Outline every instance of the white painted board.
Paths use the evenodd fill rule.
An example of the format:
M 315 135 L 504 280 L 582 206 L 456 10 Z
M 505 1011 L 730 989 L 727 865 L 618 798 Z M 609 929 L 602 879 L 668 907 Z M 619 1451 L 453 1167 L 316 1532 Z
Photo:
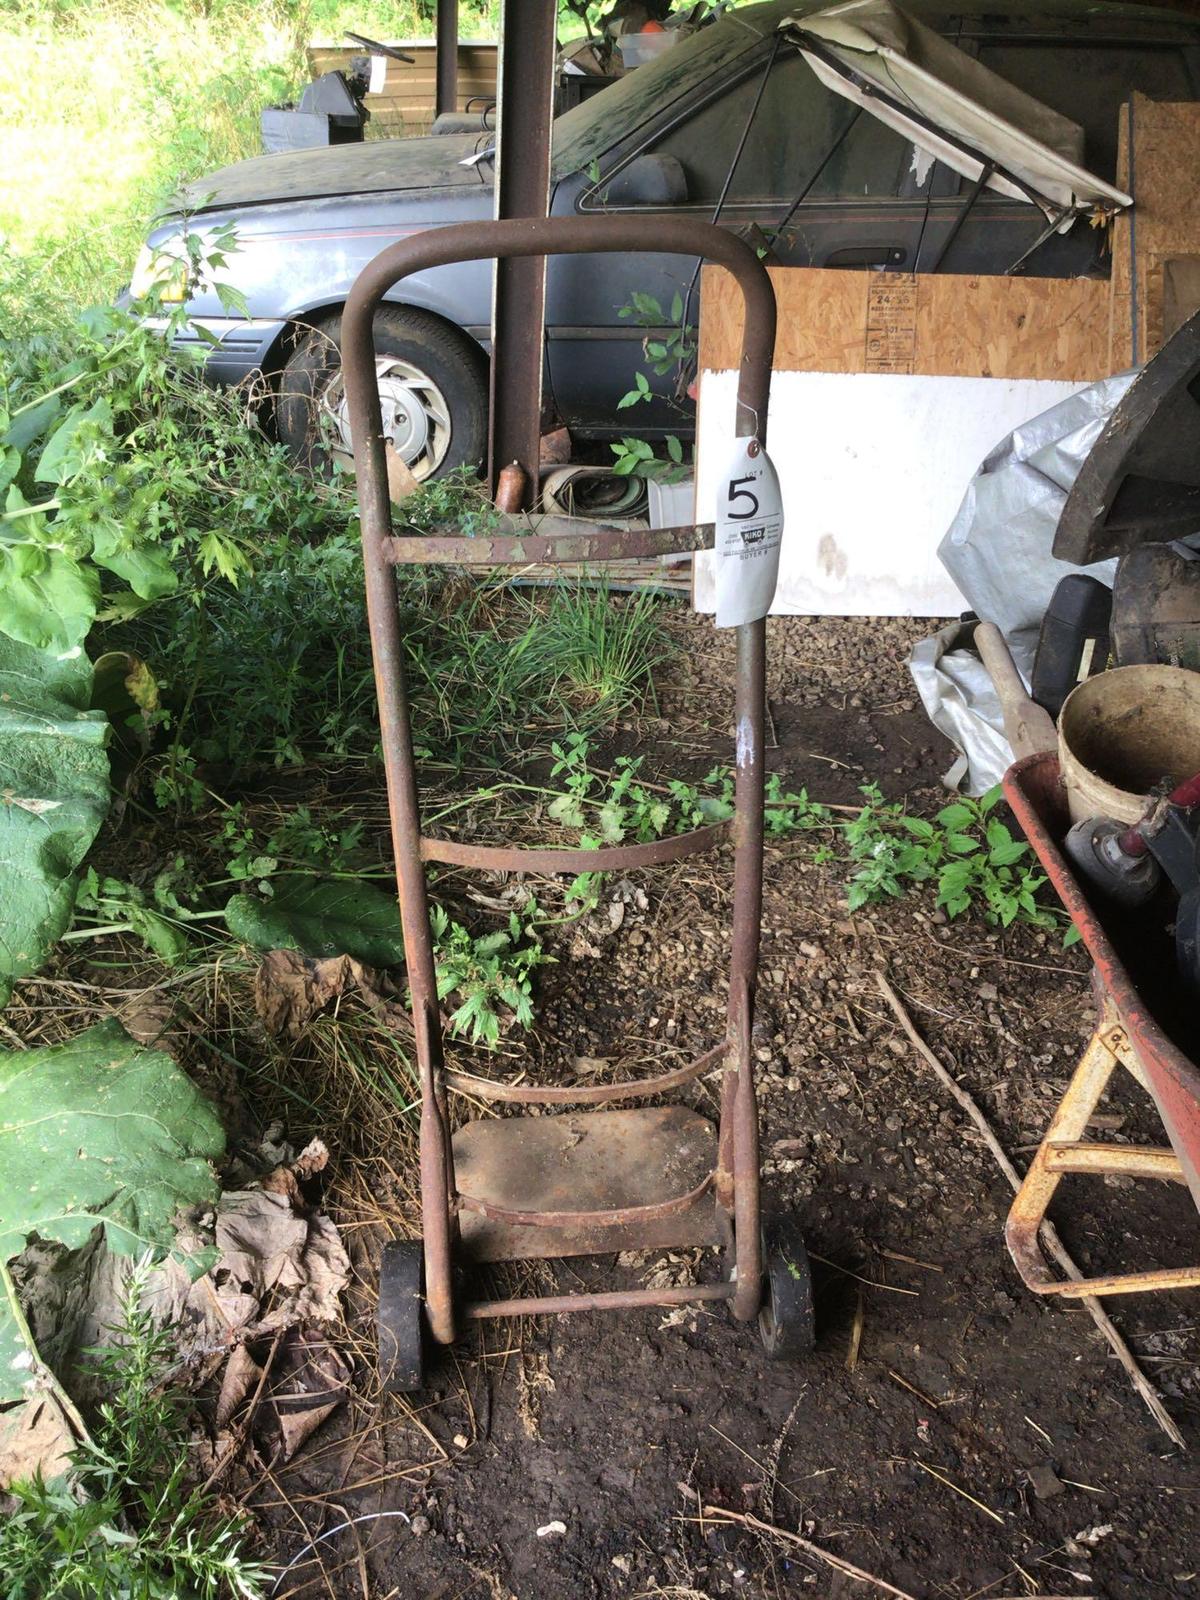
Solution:
M 849 374 L 778 372 L 772 378 L 768 446 L 781 482 L 785 524 L 773 613 L 937 617 L 957 615 L 967 604 L 937 560 L 936 551 L 980 462 L 1009 431 L 1087 385 L 1071 382 L 867 373 Z M 704 371 L 701 378 L 697 446 L 696 522 L 714 521 L 717 483 L 726 465 L 734 436 L 736 373 Z M 695 557 L 694 599 L 697 611 L 712 612 L 716 604 L 712 556 L 706 552 Z

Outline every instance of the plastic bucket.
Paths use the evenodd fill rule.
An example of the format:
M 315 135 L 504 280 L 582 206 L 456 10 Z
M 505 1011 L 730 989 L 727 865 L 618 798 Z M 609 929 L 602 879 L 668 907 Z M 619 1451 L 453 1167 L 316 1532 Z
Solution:
M 1166 780 L 1168 789 L 1200 772 L 1200 673 L 1165 665 L 1138 665 L 1109 670 L 1084 681 L 1069 695 L 1059 716 L 1058 731 L 1060 765 L 1072 822 L 1103 815 L 1125 824 L 1137 822 L 1145 811 L 1147 794 Z

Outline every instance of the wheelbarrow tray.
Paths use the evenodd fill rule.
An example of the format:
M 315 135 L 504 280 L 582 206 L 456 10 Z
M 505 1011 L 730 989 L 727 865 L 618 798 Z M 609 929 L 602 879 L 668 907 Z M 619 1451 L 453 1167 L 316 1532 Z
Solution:
M 1093 961 L 1098 985 L 1116 1010 L 1146 1086 L 1154 1102 L 1195 1203 L 1200 1211 L 1200 1069 L 1174 1042 L 1149 1007 L 1114 946 L 1097 909 L 1093 907 L 1058 845 L 1071 825 L 1056 753 L 1041 753 L 1016 762 L 1006 773 L 1003 784 L 1006 798 Z M 1112 921 L 1123 913 L 1106 908 L 1104 915 Z

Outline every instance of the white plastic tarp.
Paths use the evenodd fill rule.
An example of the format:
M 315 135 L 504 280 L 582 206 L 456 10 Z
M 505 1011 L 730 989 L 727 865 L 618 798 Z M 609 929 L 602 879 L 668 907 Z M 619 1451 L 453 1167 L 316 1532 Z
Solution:
M 978 178 L 988 161 L 998 165 L 987 186 L 1017 199 L 1036 200 L 1052 219 L 1064 211 L 1063 228 L 1069 227 L 1077 212 L 1108 212 L 1131 205 L 1131 197 L 1083 168 L 1083 129 L 986 68 L 888 0 L 849 0 L 841 5 L 781 22 L 821 81 L 971 181 Z M 804 48 L 806 42 L 819 44 L 821 55 Z
M 1128 372 L 1092 384 L 1014 430 L 991 451 L 977 472 L 938 550 L 940 560 L 977 616 L 997 623 L 1005 637 L 1017 667 L 1028 685 L 1042 619 L 1061 577 L 1082 570 L 1111 586 L 1117 563 L 1113 559 L 1080 569 L 1053 557 L 1052 542 L 1070 489 L 1100 433 L 1136 374 Z M 970 645 L 970 629 L 955 623 L 915 645 L 908 665 L 930 719 L 962 753 L 944 780 L 978 796 L 998 782 L 1014 758 L 1004 734 L 1002 710 L 986 670 Z

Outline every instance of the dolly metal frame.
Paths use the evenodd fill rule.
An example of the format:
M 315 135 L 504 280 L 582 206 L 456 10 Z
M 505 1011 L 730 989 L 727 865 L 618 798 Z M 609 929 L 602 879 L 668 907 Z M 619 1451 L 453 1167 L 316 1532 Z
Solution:
M 1040 1230 L 1061 1178 L 1067 1174 L 1165 1180 L 1187 1185 L 1200 1210 L 1200 1070 L 1170 1041 L 1139 995 L 1104 928 L 1055 842 L 1069 826 L 1057 755 L 1041 752 L 1016 763 L 1004 777 L 1005 795 L 1092 958 L 1100 1019 L 1055 1113 L 1010 1210 L 1005 1231 L 1009 1252 L 1026 1286 L 1037 1294 L 1070 1298 L 1200 1287 L 1200 1267 L 1161 1268 L 1064 1280 L 1055 1277 L 1041 1245 Z M 1086 1129 L 1118 1066 L 1125 1068 L 1152 1098 L 1170 1140 L 1168 1147 L 1123 1145 L 1084 1139 Z
M 711 1189 L 718 1227 L 735 1269 L 719 1284 L 473 1302 L 460 1308 L 465 1319 L 728 1300 L 737 1319 L 750 1321 L 763 1307 L 758 1125 L 751 1044 L 759 950 L 762 893 L 765 681 L 765 622 L 754 621 L 737 628 L 735 805 L 732 820 L 654 842 L 596 849 L 519 849 L 452 842 L 422 835 L 394 567 L 407 561 L 499 564 L 644 556 L 711 546 L 712 528 L 625 533 L 557 519 L 503 521 L 493 539 L 394 537 L 372 334 L 374 314 L 394 285 L 409 274 L 462 261 L 603 252 L 641 251 L 703 257 L 727 269 L 741 288 L 745 315 L 737 398 L 737 434 L 764 444 L 777 311 L 769 275 L 750 247 L 718 227 L 689 218 L 600 216 L 469 223 L 434 230 L 397 242 L 372 260 L 353 285 L 342 319 L 342 350 L 359 496 L 369 622 L 421 1095 L 420 1174 L 424 1238 L 425 1317 L 431 1338 L 445 1346 L 457 1336 L 453 1262 L 461 1212 L 469 1209 L 518 1228 L 553 1227 L 577 1234 L 584 1247 L 601 1232 L 604 1252 L 626 1249 L 646 1224 L 691 1207 Z M 676 862 L 729 841 L 734 849 L 732 935 L 725 1039 L 690 1064 L 633 1082 L 568 1088 L 492 1083 L 445 1071 L 424 868 L 428 860 L 500 871 L 561 872 L 623 870 Z M 653 1097 L 693 1081 L 723 1066 L 715 1165 L 697 1189 L 652 1204 L 606 1210 L 502 1211 L 483 1198 L 458 1191 L 446 1090 L 457 1087 L 502 1103 L 587 1104 Z

